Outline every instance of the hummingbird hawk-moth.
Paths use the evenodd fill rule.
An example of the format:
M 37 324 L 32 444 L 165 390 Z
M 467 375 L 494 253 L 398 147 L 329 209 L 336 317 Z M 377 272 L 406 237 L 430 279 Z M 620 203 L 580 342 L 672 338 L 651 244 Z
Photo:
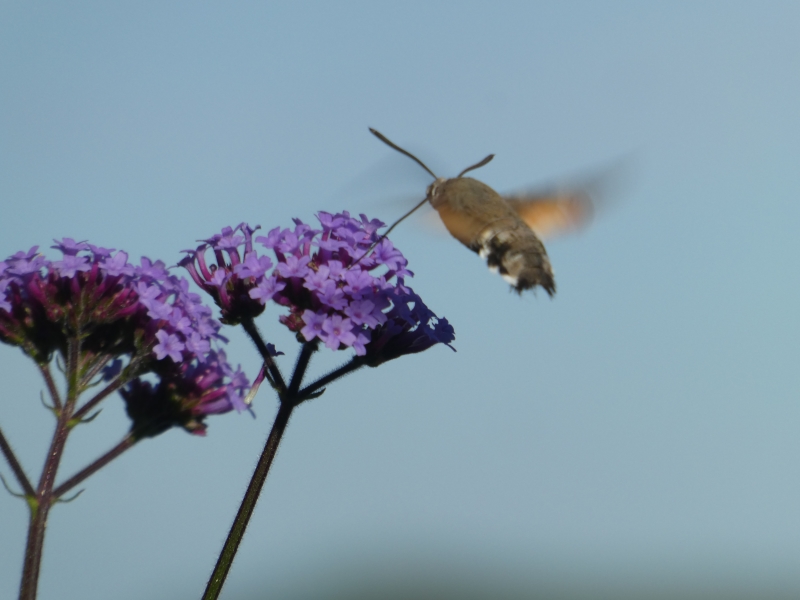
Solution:
M 436 210 L 449 233 L 468 248 L 486 259 L 489 269 L 497 272 L 519 293 L 540 285 L 551 297 L 555 291 L 553 271 L 541 238 L 551 234 L 573 229 L 587 221 L 592 216 L 592 203 L 588 193 L 578 190 L 548 194 L 537 193 L 503 197 L 485 183 L 463 175 L 488 163 L 495 156 L 491 154 L 481 161 L 465 169 L 455 178 L 439 178 L 418 158 L 393 143 L 371 127 L 370 132 L 391 147 L 416 161 L 436 180 L 427 187 L 425 199 L 391 226 L 386 235 L 401 221 L 427 202 Z

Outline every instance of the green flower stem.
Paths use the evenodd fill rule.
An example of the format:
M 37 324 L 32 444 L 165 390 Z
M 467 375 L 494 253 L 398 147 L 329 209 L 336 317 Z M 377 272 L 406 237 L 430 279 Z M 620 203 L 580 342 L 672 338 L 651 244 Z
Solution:
M 132 447 L 138 441 L 133 433 L 129 433 L 115 446 L 103 455 L 53 490 L 52 495 L 53 499 L 56 500 L 113 460 Z
M 35 491 L 27 476 L 22 468 L 11 447 L 1 429 L 0 432 L 0 449 L 5 457 L 26 497 L 31 498 L 35 496 Z
M 37 489 L 34 496 L 29 498 L 30 517 L 19 600 L 35 600 L 37 592 L 39 574 L 42 556 L 44 538 L 49 510 L 53 504 L 54 498 L 52 493 L 56 475 L 63 452 L 67 437 L 71 429 L 69 425 L 77 399 L 78 365 L 80 346 L 78 334 L 68 340 L 66 367 L 66 377 L 68 382 L 67 397 L 62 409 L 58 414 L 55 430 Z
M 215 567 L 209 580 L 202 600 L 214 600 L 218 598 L 252 514 L 280 442 L 294 408 L 293 404 L 281 402 L 276 418 L 240 507 Z
M 104 399 L 120 388 L 138 375 L 143 365 L 146 364 L 146 360 L 141 353 L 134 357 L 126 368 L 104 388 L 88 401 L 72 415 L 72 424 L 82 419 Z
M 104 355 L 93 359 L 91 366 L 87 368 L 81 379 L 80 384 L 82 389 L 90 386 L 92 379 L 100 373 L 100 372 L 113 358 L 109 355 Z
M 44 379 L 53 402 L 53 407 L 56 409 L 60 409 L 62 405 L 60 395 L 53 379 L 48 363 L 43 364 L 36 362 Z
M 126 383 L 126 380 L 121 377 L 118 377 L 102 390 L 89 400 L 89 401 L 73 414 L 71 420 L 73 423 L 82 419 L 96 406 L 104 399 L 116 391 Z
M 79 393 L 78 385 L 79 381 L 80 343 L 79 333 L 77 333 L 67 341 L 67 354 L 66 377 L 68 385 L 66 403 L 65 405 L 74 405 L 77 400 Z

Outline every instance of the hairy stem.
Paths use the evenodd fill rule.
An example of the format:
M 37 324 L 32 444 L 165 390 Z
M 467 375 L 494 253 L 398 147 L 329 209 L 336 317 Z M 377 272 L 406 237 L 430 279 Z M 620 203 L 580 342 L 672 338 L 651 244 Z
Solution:
M 39 485 L 34 497 L 30 500 L 29 504 L 31 511 L 20 592 L 20 600 L 35 600 L 37 591 L 38 579 L 42 555 L 43 544 L 49 511 L 52 505 L 52 490 L 55 477 L 69 430 L 68 424 L 69 412 L 66 405 L 58 417 L 55 430 L 47 456 Z
M 80 471 L 53 490 L 52 495 L 54 500 L 59 498 L 110 462 L 132 447 L 137 440 L 132 433 L 129 433 L 115 446 L 92 463 Z
M 89 366 L 81 379 L 80 384 L 82 389 L 90 385 L 92 380 L 113 358 L 109 355 L 102 355 L 98 357 L 95 357 L 90 367 Z
M 297 395 L 301 402 L 322 388 L 337 379 L 351 373 L 367 364 L 362 357 L 354 356 L 351 361 L 345 364 L 326 375 L 299 391 Z
M 314 341 L 304 344 L 298 358 L 289 387 L 279 391 L 280 406 L 276 418 L 240 507 L 204 593 L 203 600 L 216 600 L 219 596 L 260 494 L 280 442 L 294 408 L 306 399 L 315 396 L 315 392 L 329 383 L 365 365 L 364 361 L 358 357 L 303 389 L 299 389 L 313 353 L 318 349 L 318 343 Z M 256 330 L 250 337 L 261 340 Z
M 246 318 L 242 321 L 242 325 L 248 335 L 256 346 L 260 354 L 270 376 L 271 382 L 273 382 L 277 392 L 281 395 L 286 392 L 286 384 L 278 367 L 270 353 L 266 344 L 260 334 L 256 325 L 252 318 Z
M 301 349 L 289 387 L 287 396 L 292 397 L 296 396 L 301 384 L 304 376 L 313 354 L 318 348 L 318 340 L 304 343 Z
M 94 396 L 72 415 L 72 420 L 77 421 L 84 418 L 87 414 L 90 411 L 104 399 L 120 388 L 126 382 L 120 377 L 118 377 Z
M 120 373 L 104 388 L 73 414 L 72 419 L 73 423 L 82 419 L 104 399 L 133 379 L 139 374 L 143 364 L 146 364 L 146 357 L 139 354 L 133 358 L 126 368 Z
M 52 493 L 56 475 L 70 429 L 69 425 L 78 395 L 78 366 L 80 351 L 79 337 L 77 333 L 68 340 L 66 365 L 67 393 L 65 402 L 58 416 L 54 433 L 35 496 L 29 499 L 29 506 L 31 511 L 20 591 L 20 600 L 35 600 L 37 592 L 39 574 L 43 549 L 43 544 L 48 515 L 54 499 Z
M 31 484 L 3 433 L 0 429 L 0 449 L 5 457 L 25 495 L 29 498 L 33 498 L 36 493 Z
M 281 403 L 273 425 L 251 480 L 215 567 L 209 580 L 202 600 L 216 600 L 219 596 L 254 509 L 280 442 L 294 407 L 291 403 Z
M 60 395 L 54 381 L 48 364 L 43 364 L 36 362 L 44 379 L 53 402 L 53 408 L 60 409 L 62 405 Z

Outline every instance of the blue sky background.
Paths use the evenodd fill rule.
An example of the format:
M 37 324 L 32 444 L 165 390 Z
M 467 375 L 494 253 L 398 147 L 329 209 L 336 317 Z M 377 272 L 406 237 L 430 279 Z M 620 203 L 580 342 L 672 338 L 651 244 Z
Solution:
M 425 193 L 426 174 L 367 133 L 370 125 L 419 155 L 439 174 L 451 176 L 493 151 L 496 159 L 474 175 L 502 192 L 561 180 L 624 161 L 625 171 L 599 218 L 583 234 L 548 243 L 559 294 L 517 296 L 460 244 L 409 222 L 391 236 L 410 261 L 415 291 L 455 326 L 457 354 L 442 347 L 351 376 L 295 412 L 223 597 L 290 597 L 293 591 L 347 573 L 462 571 L 479 581 L 495 577 L 565 586 L 800 593 L 800 374 L 798 370 L 800 215 L 800 5 L 793 3 L 253 3 L 7 3 L 0 6 L 0 256 L 67 236 L 174 263 L 197 240 L 243 220 L 269 228 L 342 208 L 391 221 Z M 205 440 L 175 430 L 140 445 L 88 481 L 82 497 L 51 512 L 40 589 L 40 598 L 114 599 L 199 597 L 271 424 L 276 400 L 264 391 L 256 400 L 257 419 L 235 414 L 213 418 Z M 17 348 L 1 347 L 0 423 L 30 474 L 38 476 L 53 423 L 38 398 L 42 383 Z M 115 443 L 129 426 L 119 398 L 110 398 L 99 418 L 70 438 L 62 472 L 66 476 Z M 25 504 L 0 492 L 0 598 L 16 595 L 27 516 Z M 278 323 L 274 308 L 261 317 L 262 330 L 293 360 L 296 344 Z M 245 337 L 234 331 L 228 355 L 254 376 L 259 362 Z M 340 360 L 328 353 L 317 362 L 318 373 Z

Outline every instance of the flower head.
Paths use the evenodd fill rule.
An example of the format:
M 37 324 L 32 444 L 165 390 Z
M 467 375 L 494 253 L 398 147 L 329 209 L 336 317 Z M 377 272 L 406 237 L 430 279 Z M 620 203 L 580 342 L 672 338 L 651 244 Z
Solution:
M 203 289 L 210 293 L 222 310 L 224 322 L 235 322 L 261 313 L 269 300 L 289 310 L 279 319 L 304 342 L 318 340 L 332 350 L 352 349 L 374 366 L 403 354 L 422 351 L 437 343 L 450 344 L 454 338 L 453 331 L 445 319 L 439 320 L 404 281 L 413 275 L 407 268 L 407 260 L 389 239 L 379 237 L 378 230 L 385 225 L 377 219 L 370 220 L 362 214 L 357 220 L 346 211 L 338 214 L 318 212 L 319 230 L 294 218 L 295 228 L 276 228 L 254 240 L 273 253 L 276 261 L 274 268 L 243 269 L 239 266 L 245 263 L 262 266 L 272 263 L 270 258 L 258 255 L 252 243 L 254 229 L 245 224 L 225 229 L 187 256 L 181 263 Z M 209 247 L 214 250 L 218 262 L 213 269 L 206 266 L 203 256 Z M 220 244 L 222 239 L 231 241 L 223 250 Z
M 224 413 L 234 409 L 241 411 L 247 408 L 243 398 L 249 387 L 249 382 L 240 370 L 233 371 L 228 363 L 224 351 L 211 351 L 206 354 L 204 362 L 194 361 L 173 365 L 163 364 L 166 368 L 156 370 L 160 380 L 156 384 L 138 377 L 120 391 L 126 403 L 127 413 L 134 423 L 133 428 L 139 437 L 153 437 L 178 424 L 191 433 L 204 435 L 206 428 L 203 419 L 206 415 Z
M 191 277 L 200 287 L 212 297 L 221 310 L 223 323 L 236 324 L 245 318 L 254 318 L 263 312 L 265 303 L 276 292 L 275 281 L 264 277 L 266 271 L 272 267 L 272 261 L 266 256 L 258 256 L 252 245 L 252 234 L 258 227 L 252 229 L 244 223 L 235 228 L 225 227 L 222 232 L 206 240 L 194 250 L 185 250 L 186 255 L 178 264 L 188 270 Z M 206 259 L 206 251 L 211 249 L 217 262 L 210 265 Z
M 202 304 L 199 296 L 188 291 L 188 281 L 169 274 L 163 263 L 143 258 L 138 266 L 128 263 L 128 254 L 65 238 L 53 246 L 63 254 L 61 260 L 49 261 L 34 246 L 29 252 L 19 252 L 0 263 L 0 341 L 18 346 L 40 364 L 48 363 L 55 352 L 66 358 L 70 343 L 79 343 L 81 375 L 100 372 L 107 381 L 117 380 L 130 411 L 132 402 L 139 402 L 144 389 L 157 390 L 175 406 L 158 410 L 174 413 L 169 425 L 180 425 L 200 432 L 204 415 L 242 408 L 242 397 L 248 382 L 240 370 L 233 371 L 218 346 L 225 340 L 219 333 L 220 323 L 212 318 L 211 309 Z M 138 432 L 146 429 L 146 422 L 133 420 Z M 155 383 L 141 379 L 148 373 Z

